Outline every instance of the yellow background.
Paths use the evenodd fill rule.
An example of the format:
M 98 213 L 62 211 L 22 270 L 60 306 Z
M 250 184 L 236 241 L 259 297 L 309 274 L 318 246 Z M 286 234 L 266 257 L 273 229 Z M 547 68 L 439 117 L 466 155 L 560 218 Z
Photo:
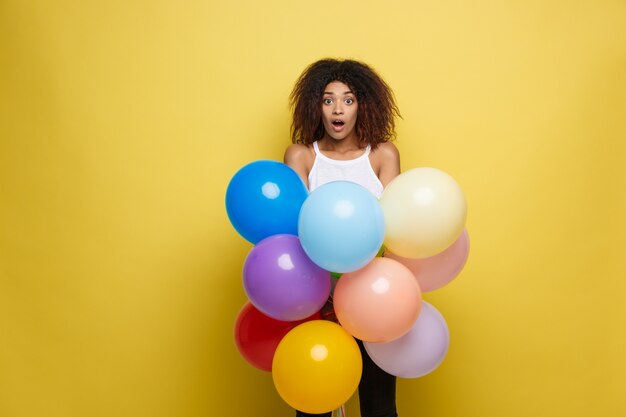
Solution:
M 255 370 L 240 357 L 233 342 L 233 323 L 246 298 L 241 285 L 241 265 L 250 246 L 229 225 L 222 200 L 233 172 L 254 159 L 280 159 L 289 139 L 288 95 L 297 76 L 307 64 L 325 56 L 358 58 L 374 66 L 394 89 L 403 115 L 397 141 L 404 169 L 431 165 L 454 175 L 466 194 L 470 210 L 467 225 L 472 245 L 470 259 L 462 274 L 448 286 L 424 296 L 446 317 L 451 333 L 450 352 L 440 368 L 425 378 L 399 381 L 398 406 L 402 416 L 458 417 L 619 416 L 626 415 L 626 220 L 626 4 L 623 0 L 329 1 L 37 1 L 3 0 L 0 4 L 0 416 L 52 417 L 287 416 L 292 413 L 274 391 L 270 374 Z M 358 415 L 356 398 L 348 405 L 348 415 Z

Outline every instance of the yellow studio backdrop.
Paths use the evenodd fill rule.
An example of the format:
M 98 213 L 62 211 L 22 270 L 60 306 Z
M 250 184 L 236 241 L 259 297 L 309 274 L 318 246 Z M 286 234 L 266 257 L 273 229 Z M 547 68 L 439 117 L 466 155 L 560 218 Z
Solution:
M 397 141 L 403 168 L 431 165 L 454 175 L 468 197 L 471 254 L 463 273 L 448 286 L 424 295 L 447 319 L 451 334 L 450 352 L 439 369 L 424 378 L 398 381 L 398 408 L 401 416 L 490 417 L 625 416 L 626 360 L 626 221 L 626 4 L 623 0 L 383 1 L 92 1 L 5 1 L 0 2 L 0 413 L 2 417 L 286 416 L 293 414 L 275 392 L 270 375 L 251 367 L 239 355 L 233 342 L 233 323 L 245 301 L 240 270 L 250 246 L 230 226 L 224 208 L 225 187 L 236 170 L 255 159 L 280 159 L 289 140 L 288 96 L 295 79 L 310 62 L 325 56 L 359 58 L 375 67 L 395 90 L 403 117 Z M 348 415 L 359 415 L 356 397 L 348 405 Z

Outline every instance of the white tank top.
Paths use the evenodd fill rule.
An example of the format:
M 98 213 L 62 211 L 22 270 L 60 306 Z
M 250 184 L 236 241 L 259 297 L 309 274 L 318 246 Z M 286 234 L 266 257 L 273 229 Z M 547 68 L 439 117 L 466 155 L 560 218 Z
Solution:
M 333 181 L 341 180 L 345 180 L 357 183 L 367 189 L 379 199 L 383 191 L 383 185 L 375 173 L 370 163 L 369 156 L 371 149 L 370 145 L 367 146 L 363 154 L 355 159 L 349 160 L 335 160 L 328 157 L 320 152 L 317 141 L 312 144 L 316 155 L 314 163 L 308 176 L 309 192 L 320 186 Z

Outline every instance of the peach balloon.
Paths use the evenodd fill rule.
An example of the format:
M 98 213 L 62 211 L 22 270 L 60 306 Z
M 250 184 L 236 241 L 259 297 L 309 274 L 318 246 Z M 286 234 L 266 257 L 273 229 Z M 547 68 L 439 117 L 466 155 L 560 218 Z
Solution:
M 409 331 L 417 319 L 421 305 L 421 292 L 418 283 L 413 274 L 407 267 L 395 260 L 386 258 L 375 258 L 366 266 L 358 270 L 343 274 L 336 286 L 333 298 L 336 315 L 339 322 L 347 332 L 359 339 L 369 342 L 388 342 L 399 338 Z
M 385 257 L 396 260 L 410 269 L 417 279 L 422 292 L 429 292 L 443 287 L 456 278 L 464 267 L 468 257 L 469 251 L 469 239 L 467 230 L 464 230 L 461 235 L 450 247 L 439 253 L 431 257 L 415 259 L 405 258 L 388 251 L 384 255 Z

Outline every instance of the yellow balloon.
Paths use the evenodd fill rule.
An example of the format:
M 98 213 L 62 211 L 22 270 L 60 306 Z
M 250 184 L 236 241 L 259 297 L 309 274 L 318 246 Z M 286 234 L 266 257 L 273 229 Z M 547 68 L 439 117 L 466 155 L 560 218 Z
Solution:
M 348 400 L 357 389 L 362 371 L 362 363 L 361 354 L 355 339 L 339 325 L 330 321 L 316 320 L 300 324 L 283 337 L 277 348 L 273 358 L 272 373 L 274 384 L 280 396 L 293 408 L 307 413 L 321 414 L 338 408 Z
M 399 175 L 387 186 L 380 199 L 385 219 L 385 239 L 384 244 L 391 252 L 406 258 L 423 258 L 435 255 L 443 251 L 455 242 L 464 229 L 467 212 L 466 200 L 458 183 L 448 174 L 435 168 L 421 167 L 409 170 Z

